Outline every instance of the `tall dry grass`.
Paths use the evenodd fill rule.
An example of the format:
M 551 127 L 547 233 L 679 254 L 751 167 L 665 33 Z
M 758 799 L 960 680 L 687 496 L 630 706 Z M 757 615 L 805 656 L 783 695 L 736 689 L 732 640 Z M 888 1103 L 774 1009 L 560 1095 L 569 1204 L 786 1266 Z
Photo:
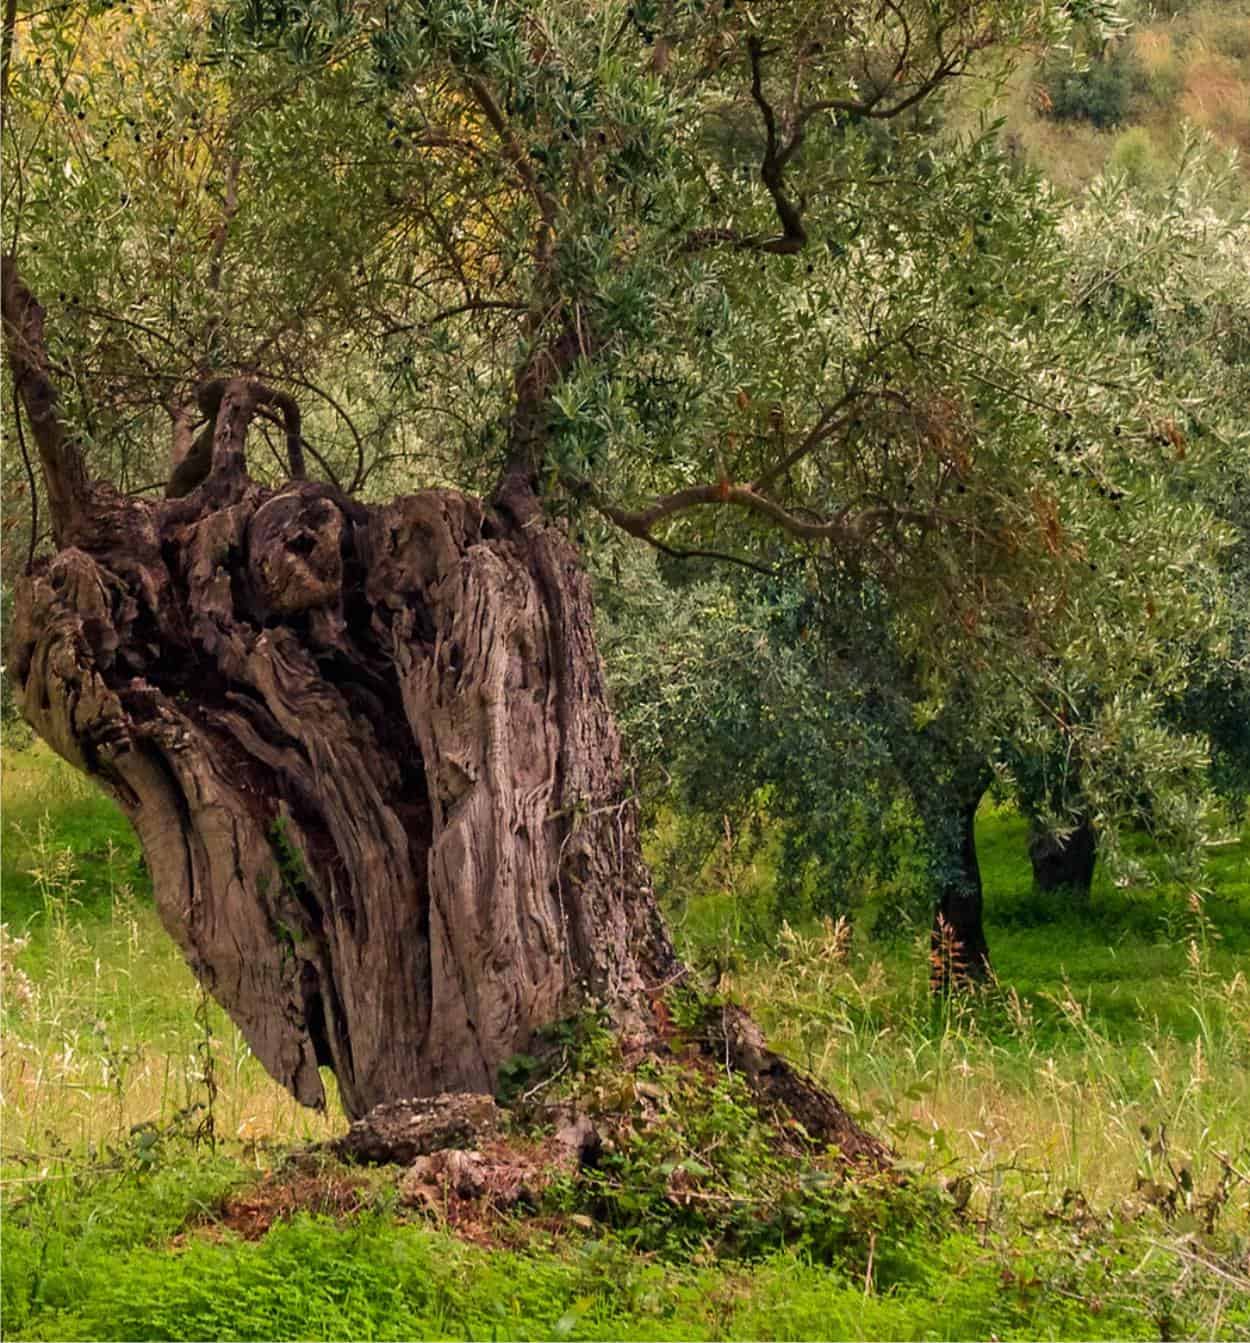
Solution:
M 1200 925 L 1192 930 L 1181 983 L 1159 986 L 1159 993 L 1184 996 L 1195 1026 L 1187 1039 L 1144 1016 L 1131 1038 L 1116 1038 L 1067 982 L 1032 1000 L 1005 986 L 933 1001 L 924 949 L 919 943 L 908 961 L 856 949 L 844 920 L 829 921 L 809 936 L 783 927 L 776 957 L 756 962 L 724 977 L 723 990 L 746 1003 L 768 1025 L 772 1038 L 860 1111 L 871 1126 L 889 1133 L 902 1154 L 931 1168 L 949 1167 L 970 1175 L 984 1205 L 1001 1196 L 1006 1182 L 1025 1201 L 1049 1202 L 1071 1189 L 1106 1207 L 1132 1204 L 1159 1167 L 1185 1168 L 1197 1189 L 1214 1186 L 1229 1163 L 1250 1178 L 1250 987 L 1243 971 L 1224 976 L 1213 969 Z

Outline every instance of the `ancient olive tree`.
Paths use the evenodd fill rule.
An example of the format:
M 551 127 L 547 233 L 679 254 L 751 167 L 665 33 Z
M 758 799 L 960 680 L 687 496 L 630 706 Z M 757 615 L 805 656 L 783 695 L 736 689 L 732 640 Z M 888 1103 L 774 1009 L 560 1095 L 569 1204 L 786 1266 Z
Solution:
M 1077 565 L 1081 547 L 1040 469 L 1019 461 L 1020 378 L 1050 354 L 1028 344 L 1034 294 L 1019 278 L 1048 211 L 975 142 L 941 159 L 903 127 L 886 153 L 868 128 L 905 117 L 994 50 L 1052 35 L 1053 10 L 1021 0 L 901 0 L 878 8 L 799 3 L 489 4 L 476 0 L 290 5 L 239 1 L 201 14 L 162 6 L 136 16 L 73 3 L 32 14 L 6 32 L 7 170 L 3 307 L 8 360 L 39 460 L 52 545 L 17 583 L 11 662 L 25 713 L 41 736 L 115 795 L 142 837 L 164 923 L 270 1071 L 306 1103 L 322 1099 L 318 1066 L 332 1067 L 349 1114 L 398 1095 L 490 1086 L 501 1063 L 558 1018 L 598 1001 L 643 1045 L 654 1030 L 654 997 L 682 973 L 656 913 L 601 671 L 575 528 L 608 525 L 669 551 L 752 554 L 782 542 L 897 577 L 932 537 L 946 538 L 940 620 L 973 621 L 987 583 L 1015 581 L 1039 547 Z M 729 1052 L 797 1103 L 809 1128 L 859 1142 L 841 1111 L 764 1058 L 750 1024 L 735 1020 Z M 1089 386 L 1057 380 L 1044 404 L 1076 436 L 1105 424 Z M 384 498 L 416 477 L 443 487 Z M 1041 606 L 1021 612 L 1025 630 L 1046 622 Z M 172 475 L 170 499 L 144 493 Z M 208 474 L 178 465 L 198 450 Z M 959 370 L 980 367 L 977 396 Z M 158 429 L 173 448 L 154 463 Z

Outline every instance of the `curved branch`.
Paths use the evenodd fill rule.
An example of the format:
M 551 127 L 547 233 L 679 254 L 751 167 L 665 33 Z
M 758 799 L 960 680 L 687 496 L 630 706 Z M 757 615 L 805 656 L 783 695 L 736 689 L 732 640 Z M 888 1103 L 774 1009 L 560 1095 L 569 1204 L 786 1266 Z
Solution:
M 180 358 L 186 358 L 190 352 L 188 347 L 181 345 L 152 326 L 107 310 L 87 305 L 79 305 L 76 310 L 85 316 L 94 317 L 109 323 L 119 324 L 141 332 L 164 345 Z
M 274 406 L 281 412 L 286 436 L 289 469 L 293 480 L 306 480 L 300 410 L 295 400 L 286 393 L 261 383 L 244 379 L 232 379 L 224 384 L 214 432 L 213 472 L 220 468 L 232 472 L 235 452 L 242 456 L 244 439 L 252 418 L 264 406 Z
M 59 546 L 83 510 L 89 482 L 79 446 L 67 438 L 65 426 L 57 410 L 58 392 L 49 375 L 43 309 L 19 276 L 15 259 L 9 255 L 0 259 L 0 303 L 9 364 L 39 452 L 51 512 L 54 538 Z
M 303 377 L 289 376 L 287 380 L 321 397 L 346 424 L 355 444 L 357 461 L 351 484 L 346 490 L 346 494 L 355 494 L 363 484 L 365 469 L 365 451 L 363 438 L 350 416 L 336 398 L 324 389 Z M 335 485 L 339 486 L 337 476 L 307 440 L 301 440 Z
M 658 552 L 675 559 L 708 559 L 743 567 L 771 578 L 777 577 L 779 568 L 726 552 L 702 548 L 682 548 L 674 547 L 649 534 L 640 538 Z
M 315 447 L 305 437 L 299 436 L 299 447 L 308 452 L 322 469 L 335 489 L 344 492 L 337 474 Z M 285 428 L 285 420 L 262 407 L 256 411 L 259 416 L 271 423 L 281 425 Z M 279 459 L 279 466 L 285 470 L 291 470 L 290 443 L 288 438 L 288 454 L 286 462 Z M 303 477 L 292 476 L 295 480 Z M 276 450 L 271 448 L 277 458 Z M 270 442 L 266 434 L 266 442 Z
M 784 171 L 802 145 L 809 122 L 817 115 L 831 111 L 858 118 L 883 120 L 898 116 L 933 93 L 946 80 L 961 73 L 972 51 L 987 44 L 976 40 L 957 55 L 946 55 L 939 46 L 936 63 L 911 92 L 893 101 L 887 100 L 887 90 L 902 77 L 911 53 L 912 35 L 901 10 L 887 0 L 887 6 L 899 16 L 905 38 L 889 82 L 866 99 L 825 99 L 799 108 L 794 114 L 785 143 L 780 138 L 777 114 L 763 91 L 763 61 L 766 54 L 761 38 L 754 35 L 748 38 L 747 47 L 751 73 L 751 97 L 759 111 L 764 126 L 765 146 L 759 174 L 771 197 L 782 232 L 774 238 L 741 237 L 731 230 L 709 229 L 693 234 L 684 251 L 724 244 L 760 252 L 792 254 L 803 250 L 808 240 L 800 206 L 786 193 Z
M 18 394 L 16 376 L 13 382 L 13 410 L 18 446 L 27 478 L 30 495 L 30 534 L 25 572 L 29 574 L 32 569 L 38 533 L 38 498 L 36 482 L 28 450 L 22 423 L 22 414 Z
M 610 521 L 629 534 L 663 550 L 652 533 L 657 524 L 701 507 L 719 504 L 733 506 L 762 518 L 799 541 L 852 545 L 867 543 L 880 526 L 890 523 L 908 523 L 924 527 L 955 520 L 936 512 L 882 505 L 865 509 L 853 514 L 846 509 L 832 517 L 816 521 L 807 521 L 749 485 L 733 485 L 726 481 L 710 485 L 689 487 L 658 498 L 647 509 L 625 510 L 605 501 L 588 481 L 571 480 L 569 485 Z
M 498 310 L 526 312 L 530 305 L 515 301 L 493 300 L 472 300 L 442 310 L 427 318 L 420 321 L 388 325 L 382 333 L 386 336 L 403 334 L 413 330 L 425 330 L 453 317 L 467 313 Z
M 847 423 L 848 416 L 839 413 L 858 399 L 859 389 L 853 386 L 831 407 L 820 416 L 812 428 L 792 451 L 771 466 L 752 482 L 751 489 L 758 493 L 766 490 L 824 441 Z
M 782 235 L 761 246 L 767 250 L 784 254 L 798 252 L 806 245 L 807 237 L 799 208 L 786 195 L 783 176 L 785 165 L 800 145 L 802 129 L 797 129 L 785 149 L 779 145 L 776 116 L 762 89 L 762 61 L 764 53 L 762 42 L 754 36 L 747 41 L 752 76 L 751 95 L 760 111 L 766 134 L 766 146 L 760 169 L 761 178 L 771 197 L 782 229 Z
M 620 508 L 603 500 L 589 483 L 581 482 L 579 490 L 603 516 L 629 534 L 649 542 L 653 541 L 652 530 L 659 523 L 700 507 L 728 504 L 766 518 L 797 539 L 815 542 L 849 539 L 855 535 L 855 526 L 842 518 L 821 522 L 808 522 L 788 512 L 773 500 L 747 486 L 733 485 L 727 482 L 689 487 L 659 498 L 647 508 L 633 511 Z
M 168 498 L 178 501 L 168 516 L 193 516 L 196 508 L 187 509 L 187 497 L 205 490 L 217 504 L 238 501 L 248 481 L 245 447 L 248 430 L 255 415 L 272 406 L 282 413 L 291 479 L 306 480 L 299 406 L 290 395 L 246 377 L 215 378 L 200 385 L 195 395 L 201 411 L 212 423 L 211 451 L 200 450 L 208 458 L 206 474 L 203 461 L 188 469 L 189 457 L 182 462 L 184 480 L 172 480 Z M 207 449 L 211 441 L 202 437 L 203 441 Z

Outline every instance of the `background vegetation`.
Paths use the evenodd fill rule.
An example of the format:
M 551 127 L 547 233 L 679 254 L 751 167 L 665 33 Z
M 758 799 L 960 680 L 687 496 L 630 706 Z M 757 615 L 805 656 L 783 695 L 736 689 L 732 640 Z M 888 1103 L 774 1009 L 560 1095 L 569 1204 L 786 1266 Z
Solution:
M 1062 189 L 1077 194 L 1108 167 L 1125 174 L 1137 189 L 1158 191 L 1165 186 L 1183 144 L 1186 125 L 1199 126 L 1231 150 L 1250 151 L 1250 49 L 1246 38 L 1248 10 L 1243 0 L 1127 5 L 1121 8 L 1122 33 L 1107 40 L 1094 34 L 1078 35 L 1070 50 L 1018 68 L 1000 104 L 1007 142 L 1022 160 L 1039 167 Z M 1242 181 L 1250 169 L 1242 158 Z

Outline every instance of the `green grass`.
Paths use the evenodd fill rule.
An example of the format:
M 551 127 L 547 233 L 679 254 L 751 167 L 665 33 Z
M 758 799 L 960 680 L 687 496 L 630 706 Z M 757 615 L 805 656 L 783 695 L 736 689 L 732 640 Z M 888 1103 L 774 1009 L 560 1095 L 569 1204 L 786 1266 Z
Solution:
M 1193 994 L 1190 944 L 1197 943 L 1206 972 L 1231 980 L 1250 955 L 1250 835 L 1210 850 L 1200 919 L 1194 915 L 1188 892 L 1170 885 L 1118 884 L 1103 863 L 1098 866 L 1088 904 L 1036 896 L 1026 855 L 1027 823 L 1008 809 L 985 808 L 978 824 L 978 846 L 986 892 L 987 928 L 998 976 L 1022 995 L 1039 999 L 1061 982 L 1083 1004 L 1092 1026 L 1121 1043 L 1143 1043 L 1167 1034 L 1192 1042 L 1202 1029 Z
M 6 1222 L 5 1316 L 9 1337 L 55 1339 L 614 1339 L 768 1339 L 1158 1338 L 1161 1319 L 1184 1330 L 1198 1294 L 1162 1262 L 1150 1273 L 1133 1272 L 1145 1242 L 1101 1245 L 1083 1260 L 1054 1243 L 1011 1242 L 956 1231 L 939 1241 L 881 1245 L 882 1263 L 894 1263 L 895 1281 L 879 1271 L 866 1276 L 817 1265 L 785 1251 L 752 1264 L 674 1265 L 629 1252 L 609 1236 L 540 1238 L 523 1251 L 478 1248 L 379 1208 L 340 1222 L 304 1214 L 277 1225 L 259 1242 L 188 1235 L 173 1254 L 163 1244 L 174 1208 L 199 1213 L 222 1176 L 184 1164 L 178 1180 L 132 1188 L 125 1208 L 112 1188 L 78 1205 L 92 1225 L 35 1258 L 33 1240 L 15 1216 Z M 1244 1302 L 1224 1301 L 1215 1336 L 1233 1338 L 1250 1319 Z M 158 1206 L 164 1215 L 138 1217 L 126 1209 L 140 1202 Z
M 1174 888 L 1120 885 L 1101 871 L 1088 906 L 1038 898 L 1031 888 L 1021 820 L 1008 810 L 988 807 L 979 820 L 990 938 L 1000 985 L 975 1001 L 934 1002 L 928 991 L 923 927 L 883 944 L 844 924 L 772 927 L 773 880 L 767 846 L 739 862 L 726 846 L 676 913 L 686 951 L 719 969 L 722 990 L 750 1005 L 777 1045 L 806 1065 L 897 1147 L 916 1196 L 906 1217 L 862 1203 L 835 1237 L 822 1236 L 814 1197 L 791 1235 L 764 1229 L 729 1242 L 693 1208 L 673 1209 L 660 1165 L 694 1135 L 709 1167 L 726 1160 L 746 1190 L 789 1178 L 727 1094 L 666 1128 L 649 1128 L 599 1179 L 568 1182 L 538 1221 L 487 1226 L 483 1244 L 468 1244 L 429 1215 L 398 1207 L 391 1178 L 373 1177 L 363 1211 L 339 1218 L 300 1212 L 248 1242 L 223 1225 L 223 1198 L 278 1168 L 287 1147 L 343 1125 L 299 1110 L 259 1069 L 228 1020 L 204 999 L 157 920 L 126 822 L 42 748 L 5 760 L 2 1211 L 0 1296 L 6 1338 L 860 1338 L 864 1339 L 1245 1337 L 1250 1328 L 1246 1227 L 1250 1208 L 1250 998 L 1244 972 L 1250 936 L 1250 844 L 1215 847 L 1200 908 Z M 202 1127 L 211 1098 L 216 1144 Z
M 67 850 L 72 853 L 74 886 L 70 892 L 79 915 L 109 916 L 118 887 L 125 882 L 146 891 L 140 847 L 134 833 L 110 798 L 59 760 L 42 744 L 24 751 L 3 751 L 3 845 L 0 849 L 0 876 L 5 922 L 15 929 L 46 913 L 49 894 L 66 894 L 48 865 Z

